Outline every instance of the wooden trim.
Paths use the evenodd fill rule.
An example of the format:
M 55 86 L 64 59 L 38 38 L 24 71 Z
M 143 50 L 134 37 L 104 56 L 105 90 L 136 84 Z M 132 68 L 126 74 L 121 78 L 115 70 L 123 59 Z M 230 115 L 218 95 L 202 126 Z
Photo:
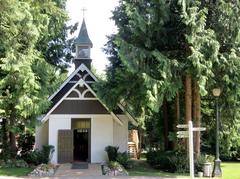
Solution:
M 81 79 L 77 82 L 79 83 L 77 83 L 63 96 L 51 109 L 41 120 L 43 122 L 45 122 L 50 114 L 56 109 L 67 96 L 71 93 L 73 89 L 75 89 L 76 86 L 82 82 L 80 81 L 84 81 Z
M 92 127 L 91 122 L 91 118 L 90 121 L 90 128 L 88 130 L 88 162 L 91 163 L 91 125 Z
M 96 98 L 66 98 L 63 100 L 99 100 Z
M 54 105 L 51 109 L 41 120 L 43 122 L 45 122 L 50 114 L 59 106 L 64 99 L 66 99 L 66 98 L 75 88 L 78 84 L 81 85 L 85 85 L 92 93 L 99 101 L 105 108 L 108 112 L 109 111 L 115 121 L 122 126 L 123 124 L 121 120 L 112 112 L 108 109 L 106 105 L 99 99 L 98 99 L 96 94 L 91 88 L 85 81 L 82 80 L 84 79 L 80 79 L 67 93 Z
M 96 81 L 98 81 L 98 80 L 92 72 L 83 64 L 81 64 L 64 82 L 57 91 L 48 98 L 49 101 L 54 98 L 59 91 L 68 83 L 71 79 L 72 78 L 77 74 L 80 69 L 83 72 L 85 69 L 89 75 Z M 127 116 L 134 125 L 137 126 L 137 122 L 136 121 L 128 111 L 124 109 L 124 107 L 120 104 L 118 104 L 119 107 L 124 111 L 125 111 Z M 111 112 L 112 117 L 113 116 L 117 123 L 120 123 L 118 124 L 123 125 L 123 123 L 121 121 L 115 114 Z M 96 93 L 89 87 L 88 83 L 93 83 L 93 81 L 84 81 L 85 85 L 86 83 L 89 89 L 90 88 L 93 93 L 96 97 L 98 100 Z M 109 111 L 110 111 L 103 102 L 99 99 L 99 100 L 105 108 Z M 50 114 L 48 112 L 41 120 L 41 121 L 45 121 L 46 120 L 45 117 Z M 62 101 L 63 98 L 66 98 L 66 96 L 64 96 L 58 101 L 61 101 L 60 103 L 58 102 L 57 104 L 59 105 Z M 75 84 L 77 84 L 83 79 L 81 79 Z M 76 81 L 71 81 L 71 83 L 74 83 Z M 71 91 L 72 87 L 71 89 L 68 91 Z M 72 100 L 71 98 L 70 100 Z
M 49 101 L 52 100 L 63 87 L 76 75 L 77 75 L 80 69 L 82 72 L 86 70 L 92 78 L 96 81 L 97 81 L 97 79 L 87 67 L 83 64 L 81 64 L 66 80 L 64 82 L 58 89 L 58 90 L 53 93 L 48 99 Z
M 107 112 L 108 110 L 113 117 L 116 122 L 122 126 L 123 126 L 123 124 L 121 120 L 112 112 L 111 113 L 108 107 L 99 99 L 99 101 L 107 110 Z M 84 82 L 85 84 L 90 90 L 93 94 L 93 95 L 97 97 L 96 93 L 94 92 L 88 84 Z
M 130 120 L 134 126 L 138 126 L 137 121 L 133 118 L 135 117 L 131 117 L 133 116 L 126 110 L 125 109 L 122 104 L 118 104 L 118 106 L 119 106 L 122 111 L 123 109 L 123 112 L 125 112 L 127 116 Z

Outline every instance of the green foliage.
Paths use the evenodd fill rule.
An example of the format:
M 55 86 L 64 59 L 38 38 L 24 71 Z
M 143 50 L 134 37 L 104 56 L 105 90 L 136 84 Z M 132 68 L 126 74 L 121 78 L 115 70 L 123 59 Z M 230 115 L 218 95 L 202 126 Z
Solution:
M 21 158 L 29 164 L 37 165 L 41 164 L 43 160 L 45 160 L 43 156 L 41 151 L 35 150 L 31 151 L 29 151 L 21 156 Z
M 0 176 L 9 176 L 20 177 L 25 176 L 30 173 L 33 169 L 31 168 L 26 167 L 28 168 L 1 168 L 0 171 Z
M 31 164 L 38 165 L 43 163 L 45 164 L 49 163 L 49 162 L 51 159 L 52 155 L 54 151 L 54 147 L 50 145 L 44 145 L 42 150 L 40 150 L 42 151 L 38 150 L 29 151 L 25 153 L 20 157 L 24 160 L 29 164 Z
M 99 96 L 111 109 L 116 108 L 116 103 L 122 102 L 127 110 L 145 121 L 138 122 L 143 126 L 145 122 L 148 131 L 152 129 L 154 134 L 163 130 L 160 124 L 157 129 L 151 127 L 151 122 L 155 125 L 159 124 L 160 119 L 154 119 L 156 113 L 160 112 L 163 99 L 166 98 L 169 102 L 176 96 L 176 92 L 179 91 L 180 95 L 184 95 L 184 84 L 183 79 L 185 75 L 190 74 L 193 80 L 197 82 L 200 88 L 201 97 L 212 98 L 211 89 L 218 86 L 223 90 L 219 101 L 221 105 L 221 113 L 222 129 L 220 137 L 222 142 L 220 144 L 222 159 L 235 159 L 239 158 L 240 135 L 239 137 L 240 121 L 239 101 L 240 95 L 240 55 L 240 37 L 239 33 L 240 13 L 240 2 L 223 0 L 217 1 L 203 1 L 199 0 L 191 1 L 186 0 L 160 1 L 148 0 L 150 1 L 139 1 L 121 0 L 118 7 L 114 10 L 112 19 L 114 20 L 119 30 L 117 34 L 110 37 L 105 50 L 109 57 L 110 64 L 106 72 L 106 79 L 101 81 L 96 85 Z M 211 99 L 209 103 L 202 101 L 202 125 L 207 126 L 207 131 L 203 133 L 203 142 L 202 149 L 207 153 L 214 153 L 215 139 L 214 107 Z M 152 143 L 162 141 L 160 136 L 155 137 L 153 133 L 151 140 Z M 184 119 L 184 107 L 181 110 L 181 119 Z M 159 143 L 157 147 L 162 146 Z M 147 136 L 151 136 L 150 132 Z
M 32 150 L 34 145 L 35 139 L 34 135 L 28 130 L 24 132 L 19 134 L 18 143 L 19 152 L 20 150 L 22 155 L 23 154 L 27 152 Z
M 159 151 L 151 151 L 146 154 L 147 162 L 153 167 L 157 169 L 162 169 L 160 170 L 171 172 L 184 173 L 188 172 L 189 168 L 189 161 L 187 155 L 185 151 L 163 151 L 157 150 Z
M 118 153 L 118 151 L 119 147 L 113 146 L 109 146 L 105 147 L 105 150 L 107 153 L 109 161 L 116 161 Z
M 109 168 L 113 170 L 117 170 L 119 166 L 119 163 L 116 161 L 110 161 L 108 167 L 109 165 Z
M 7 120 L 6 126 L 7 132 L 11 132 L 15 136 L 17 133 L 19 124 L 27 126 L 33 126 L 35 121 L 36 117 L 43 113 L 49 106 L 48 96 L 56 89 L 56 86 L 66 74 L 61 74 L 66 71 L 67 63 L 71 60 L 72 39 L 67 40 L 67 36 L 69 31 L 73 32 L 76 26 L 66 27 L 67 15 L 65 9 L 65 0 L 61 1 L 57 0 L 47 1 L 36 0 L 36 1 L 1 0 L 0 15 L 0 117 Z M 13 148 L 13 144 L 9 145 L 5 143 L 10 140 L 4 139 L 4 145 L 7 145 Z
M 50 161 L 55 150 L 54 151 L 54 146 L 50 145 L 43 145 L 42 148 L 42 153 L 45 158 L 46 159 L 42 162 L 44 163 L 48 163 Z
M 116 161 L 120 163 L 123 167 L 127 169 L 127 168 L 131 168 L 131 165 L 128 154 L 126 153 L 128 152 L 122 152 L 124 153 L 118 152 L 117 155 Z
M 205 156 L 201 154 L 196 160 L 195 158 L 194 165 L 195 173 L 201 171 L 203 172 L 203 166 L 205 162 L 206 164 L 206 161 Z
M 187 154 L 186 151 L 175 151 L 174 154 L 169 157 L 170 162 L 174 171 L 174 172 L 181 173 L 187 173 L 189 170 L 189 159 Z
M 169 171 L 173 172 L 173 167 L 172 169 L 170 158 L 168 157 L 172 156 L 172 152 L 166 152 L 158 150 L 159 151 L 150 151 L 146 154 L 147 162 L 153 167 L 157 169 L 160 169 L 164 171 Z
M 182 76 L 191 73 L 199 82 L 202 94 L 206 94 L 206 81 L 212 77 L 211 65 L 217 58 L 218 43 L 216 42 L 214 32 L 206 29 L 206 20 L 207 10 L 200 5 L 199 1 L 193 1 L 190 5 L 184 1 L 143 1 L 139 2 L 122 0 L 119 5 L 113 12 L 113 17 L 112 17 L 119 29 L 119 34 L 110 37 L 105 50 L 109 56 L 110 65 L 107 70 L 107 76 L 106 81 L 100 81 L 100 85 L 97 85 L 99 95 L 107 105 L 112 106 L 120 101 L 124 101 L 125 107 L 134 114 L 141 117 L 145 115 L 150 115 L 148 109 L 154 112 L 158 112 L 162 104 L 164 97 L 169 101 L 175 97 L 177 91 L 183 87 Z
M 28 167 L 28 165 L 25 161 L 20 159 L 19 161 L 19 159 L 17 160 L 14 159 L 14 160 L 9 159 L 5 161 L 4 160 L 0 160 L 0 168 L 14 168 L 18 167 L 16 168 L 21 168 Z

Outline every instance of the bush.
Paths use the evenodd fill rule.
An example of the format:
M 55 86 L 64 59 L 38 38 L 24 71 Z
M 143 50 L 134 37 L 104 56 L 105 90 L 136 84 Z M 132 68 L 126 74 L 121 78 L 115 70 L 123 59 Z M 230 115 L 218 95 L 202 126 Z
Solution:
M 195 172 L 202 171 L 203 171 L 203 166 L 205 162 L 206 164 L 206 159 L 205 155 L 201 154 L 195 161 L 194 164 L 195 168 Z
M 42 150 L 40 151 L 41 150 L 36 150 L 27 152 L 24 154 L 22 154 L 22 157 L 27 163 L 37 165 L 44 163 L 45 164 L 49 163 L 49 162 L 51 158 L 51 156 L 54 151 L 54 147 L 50 145 L 44 145 Z
M 113 146 L 109 146 L 105 147 L 105 150 L 107 153 L 109 161 L 116 161 L 119 147 Z
M 23 160 L 22 160 L 9 159 L 5 161 L 4 160 L 0 160 L 0 168 L 11 168 L 15 167 L 19 168 L 28 167 L 28 164 Z
M 37 150 L 33 150 L 35 151 L 29 151 L 21 155 L 21 158 L 27 162 L 29 164 L 37 165 L 41 164 L 44 159 L 44 158 L 41 151 Z
M 44 145 L 42 150 L 42 154 L 44 157 L 44 159 L 42 163 L 46 163 L 45 164 L 49 163 L 50 159 L 51 160 L 53 152 L 54 152 L 54 146 L 50 145 Z
M 33 146 L 34 146 L 35 139 L 33 135 L 34 134 L 29 131 L 25 131 L 27 132 L 21 133 L 19 134 L 18 145 L 19 151 L 20 149 L 21 154 L 23 154 L 29 151 L 33 150 Z
M 181 173 L 185 173 L 189 171 L 189 158 L 187 154 L 187 151 L 174 151 L 170 157 L 169 155 L 170 164 L 171 168 L 174 172 Z
M 187 172 L 189 168 L 188 159 L 187 155 L 185 151 L 151 151 L 146 154 L 147 162 L 153 167 L 157 169 L 159 169 L 170 172 L 176 172 L 183 173 Z
M 173 154 L 171 154 L 172 152 L 156 151 L 151 151 L 146 154 L 147 162 L 153 167 L 157 169 L 161 169 L 165 171 L 172 171 L 172 168 L 170 159 L 169 157 Z
M 116 161 L 120 163 L 123 167 L 128 168 L 128 169 L 131 168 L 131 165 L 127 152 L 122 152 L 124 153 L 118 152 L 117 155 Z
M 110 161 L 108 167 L 109 165 L 109 168 L 113 170 L 117 170 L 117 169 L 120 165 L 118 162 L 114 161 Z

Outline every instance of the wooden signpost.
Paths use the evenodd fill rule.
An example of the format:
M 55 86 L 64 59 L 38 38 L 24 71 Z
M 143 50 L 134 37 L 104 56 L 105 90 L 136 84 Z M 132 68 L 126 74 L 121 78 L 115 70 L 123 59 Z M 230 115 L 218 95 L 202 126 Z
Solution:
M 177 137 L 180 138 L 188 138 L 189 144 L 189 159 L 190 171 L 190 175 L 191 179 L 194 179 L 194 154 L 193 137 L 193 132 L 196 131 L 203 131 L 207 129 L 205 128 L 200 127 L 198 128 L 193 128 L 192 121 L 189 121 L 188 124 L 185 124 L 177 125 L 177 128 L 187 129 L 184 131 L 178 131 L 177 133 Z

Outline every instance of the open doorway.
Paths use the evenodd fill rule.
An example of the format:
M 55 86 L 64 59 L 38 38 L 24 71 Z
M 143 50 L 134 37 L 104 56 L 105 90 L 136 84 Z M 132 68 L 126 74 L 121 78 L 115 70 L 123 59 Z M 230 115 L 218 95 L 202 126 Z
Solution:
M 90 157 L 90 153 L 91 149 L 90 150 L 91 138 L 90 130 L 91 126 L 90 123 L 90 119 L 72 119 L 73 140 L 73 158 L 74 162 L 89 162 L 91 161 Z
M 88 161 L 88 154 L 89 148 L 88 150 L 89 143 L 89 139 L 88 141 L 89 135 L 88 129 L 75 129 L 74 132 L 74 161 L 84 161 L 84 162 Z

